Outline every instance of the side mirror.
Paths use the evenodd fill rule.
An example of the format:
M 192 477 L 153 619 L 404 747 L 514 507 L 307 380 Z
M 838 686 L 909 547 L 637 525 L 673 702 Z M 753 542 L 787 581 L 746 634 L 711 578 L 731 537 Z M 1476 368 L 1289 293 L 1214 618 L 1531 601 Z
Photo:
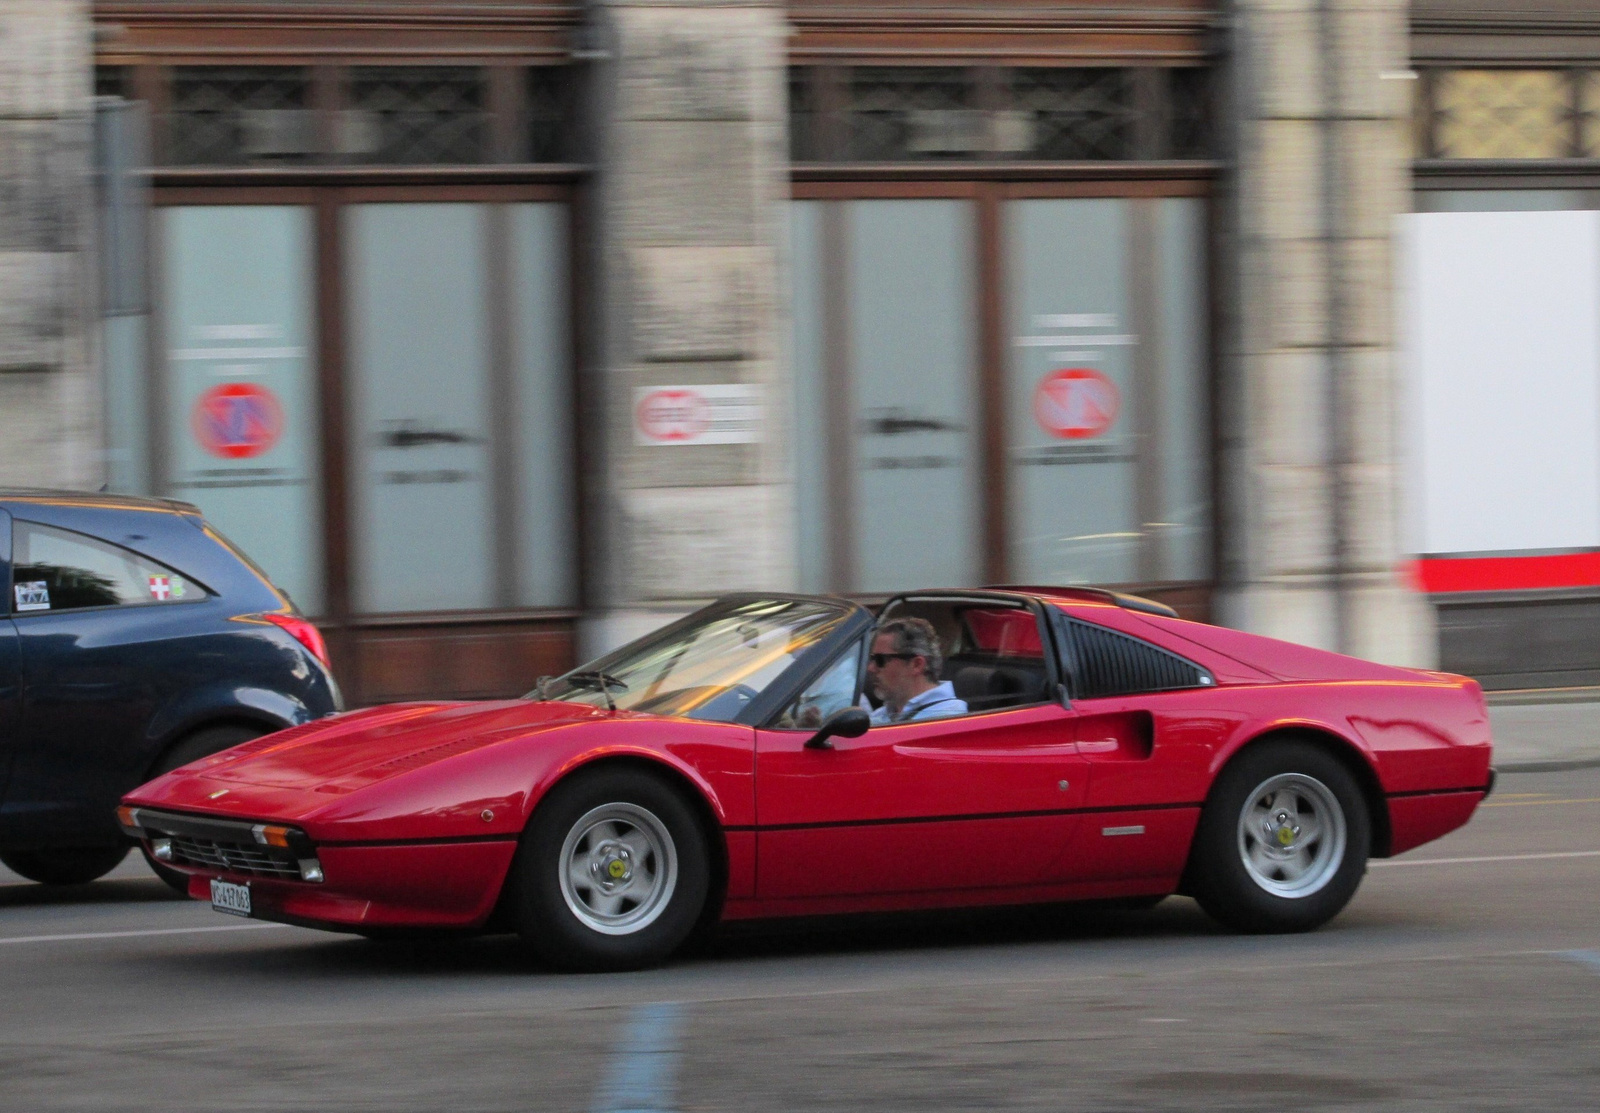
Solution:
M 829 739 L 835 736 L 846 738 L 856 738 L 866 733 L 871 725 L 871 720 L 868 712 L 858 707 L 850 707 L 839 710 L 829 717 L 815 734 L 804 744 L 806 748 L 823 749 L 833 748 Z

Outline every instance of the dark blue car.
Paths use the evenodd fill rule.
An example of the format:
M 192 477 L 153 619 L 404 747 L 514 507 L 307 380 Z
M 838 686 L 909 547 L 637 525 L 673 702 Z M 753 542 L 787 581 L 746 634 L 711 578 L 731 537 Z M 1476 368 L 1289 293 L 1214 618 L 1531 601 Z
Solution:
M 129 848 L 113 812 L 122 794 L 153 776 L 261 734 L 300 724 L 342 707 L 321 637 L 265 575 L 184 502 L 94 494 L 0 490 L 0 757 L 0 861 L 28 879 L 55 884 L 86 883 L 116 867 Z M 186 879 L 152 861 L 158 873 L 181 890 Z

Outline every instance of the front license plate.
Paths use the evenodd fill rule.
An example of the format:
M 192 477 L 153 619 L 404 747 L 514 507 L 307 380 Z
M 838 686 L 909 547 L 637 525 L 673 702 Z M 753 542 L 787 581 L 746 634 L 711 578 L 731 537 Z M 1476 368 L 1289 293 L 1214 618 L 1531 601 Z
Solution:
M 232 883 L 213 879 L 210 883 L 212 906 L 214 910 L 230 914 L 247 917 L 251 915 L 251 892 L 248 885 Z

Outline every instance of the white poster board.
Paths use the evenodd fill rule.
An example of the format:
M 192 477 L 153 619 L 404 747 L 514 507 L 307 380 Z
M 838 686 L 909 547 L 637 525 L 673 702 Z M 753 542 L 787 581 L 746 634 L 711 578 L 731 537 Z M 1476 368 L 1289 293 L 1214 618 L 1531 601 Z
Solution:
M 1408 546 L 1414 554 L 1439 555 L 1600 547 L 1600 213 L 1585 211 L 1414 213 L 1402 219 L 1400 281 L 1403 364 L 1407 390 L 1405 424 Z

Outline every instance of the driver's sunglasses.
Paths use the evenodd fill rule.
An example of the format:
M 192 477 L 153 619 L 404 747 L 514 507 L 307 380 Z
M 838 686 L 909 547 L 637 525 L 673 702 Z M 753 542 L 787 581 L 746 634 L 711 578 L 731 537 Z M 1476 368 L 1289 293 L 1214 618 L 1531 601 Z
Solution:
M 869 659 L 875 668 L 881 669 L 885 667 L 888 660 L 893 659 L 908 660 L 914 658 L 917 654 L 905 652 L 897 653 L 873 653 L 869 655 Z

